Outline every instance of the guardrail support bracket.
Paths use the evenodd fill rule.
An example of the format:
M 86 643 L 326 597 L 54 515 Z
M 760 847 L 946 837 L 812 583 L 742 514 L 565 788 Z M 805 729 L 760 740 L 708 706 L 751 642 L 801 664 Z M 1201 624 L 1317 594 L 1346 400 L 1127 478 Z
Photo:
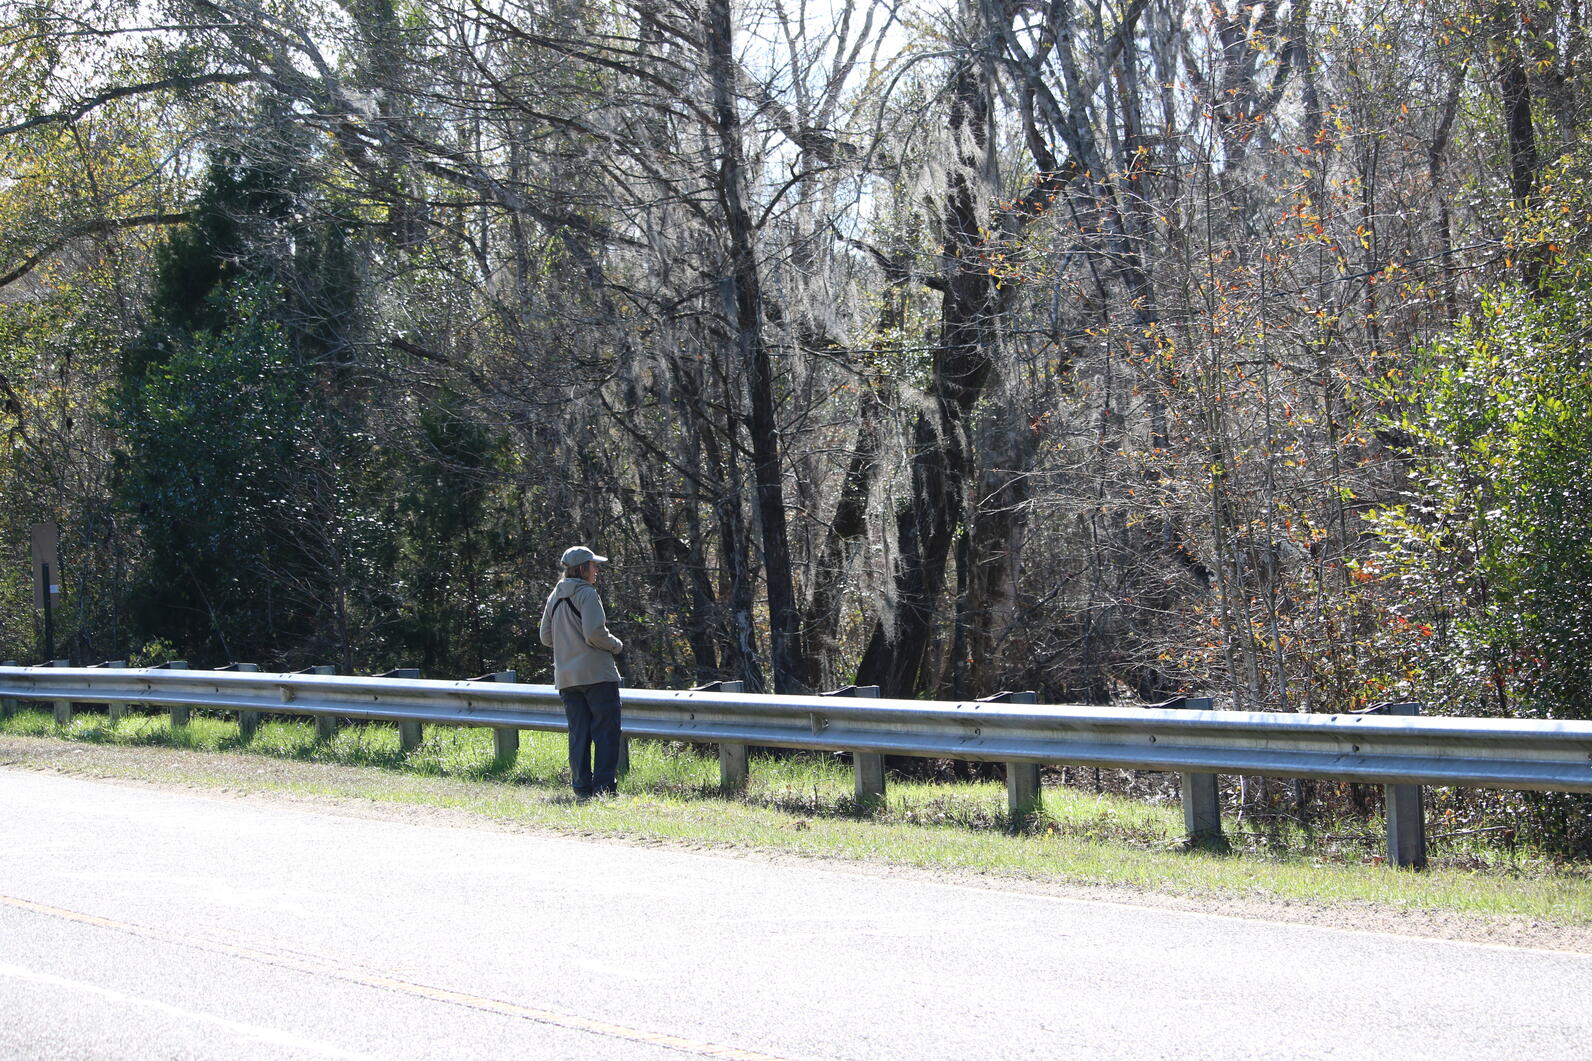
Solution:
M 1424 819 L 1424 790 L 1422 786 L 1405 784 L 1384 785 L 1387 835 L 1387 863 L 1393 867 L 1422 870 L 1427 866 L 1426 841 Z M 1383 713 L 1399 716 L 1419 716 L 1421 704 L 1417 703 L 1395 703 L 1383 705 Z
M 1015 828 L 1019 826 L 1038 812 L 1042 804 L 1041 792 L 1040 763 L 1008 762 L 1005 764 L 1009 815 Z
M 1009 816 L 1013 830 L 1020 830 L 1041 808 L 1042 803 L 1040 769 L 1040 763 L 1009 761 L 1005 765 Z M 1037 693 L 1033 691 L 1004 691 L 988 697 L 980 698 L 980 702 L 996 703 L 1037 704 Z
M 718 753 L 721 779 L 719 788 L 726 793 L 737 793 L 744 790 L 749 780 L 749 749 L 747 744 L 726 742 L 718 744 Z
M 1217 778 L 1216 774 L 1199 772 L 1182 772 L 1181 777 L 1181 792 L 1185 823 L 1185 830 L 1188 841 L 1196 845 L 1209 845 L 1221 843 L 1223 839 Z
M 0 700 L 0 718 L 8 719 L 14 716 L 17 710 L 18 701 L 14 698 L 6 697 Z M 19 665 L 15 659 L 2 662 L 0 666 L 15 667 Z
M 401 753 L 407 755 L 418 749 L 423 739 L 422 723 L 401 721 L 397 723 Z M 417 679 L 421 676 L 419 668 L 398 668 L 382 673 L 380 677 Z
M 494 727 L 494 758 L 497 763 L 505 765 L 513 764 L 517 758 L 520 746 L 520 737 L 518 729 L 507 727 Z
M 108 721 L 115 723 L 124 717 L 128 706 L 125 701 L 113 701 L 106 704 Z M 125 660 L 105 661 L 100 666 L 106 669 L 125 669 L 127 665 Z
M 854 797 L 858 807 L 873 808 L 883 803 L 885 794 L 885 782 L 883 760 L 883 755 L 878 753 L 856 752 L 854 756 Z
M 72 700 L 58 700 L 53 702 L 53 709 L 54 721 L 60 725 L 66 725 L 72 723 L 74 710 Z M 70 661 L 63 659 L 53 660 L 51 665 L 59 668 L 70 667 Z
M 1193 846 L 1220 847 L 1225 844 L 1220 814 L 1218 777 L 1214 772 L 1180 772 L 1180 788 L 1184 814 L 1186 839 Z M 1184 697 L 1171 702 L 1170 706 L 1188 710 L 1214 710 L 1214 699 L 1206 697 L 1193 698 Z
M 885 783 L 883 754 L 857 751 L 853 753 L 854 781 L 854 801 L 860 809 L 871 809 L 884 803 Z M 852 686 L 824 695 L 878 698 L 880 690 L 879 686 Z
M 328 742 L 334 738 L 340 727 L 339 719 L 331 715 L 317 715 L 315 719 L 316 731 L 316 742 L 321 743 Z M 308 668 L 300 673 L 323 675 L 335 674 L 335 667 L 328 665 L 316 665 Z
M 494 727 L 494 762 L 501 767 L 513 765 L 517 760 L 520 747 L 520 731 L 514 727 Z M 508 683 L 517 683 L 517 671 L 509 670 L 494 673 L 488 676 L 491 680 Z
M 170 706 L 169 711 L 170 728 L 176 729 L 188 726 L 191 719 L 191 708 L 187 706 Z M 152 669 L 179 670 L 188 670 L 188 664 L 187 660 L 169 660 L 157 665 Z
M 744 791 L 749 779 L 749 746 L 743 743 L 733 742 L 722 742 L 717 745 L 720 769 L 720 790 L 728 795 Z M 697 687 L 692 691 L 735 693 L 744 692 L 744 681 L 714 681 Z
M 252 710 L 241 710 L 236 713 L 239 730 L 240 743 L 249 743 L 256 735 L 260 722 L 260 712 Z M 257 664 L 235 662 L 217 669 L 224 672 L 256 673 L 260 670 Z

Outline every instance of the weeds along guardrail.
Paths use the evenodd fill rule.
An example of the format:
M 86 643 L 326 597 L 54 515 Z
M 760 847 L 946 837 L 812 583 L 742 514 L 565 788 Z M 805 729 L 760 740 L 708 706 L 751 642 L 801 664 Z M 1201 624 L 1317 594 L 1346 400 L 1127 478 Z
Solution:
M 1424 866 L 1425 844 L 1421 786 L 1432 785 L 1592 793 L 1592 722 L 1419 716 L 1419 704 L 1393 704 L 1369 712 L 1323 715 L 1215 711 L 1209 699 L 1182 698 L 1145 708 L 1035 704 L 1031 692 L 955 702 L 880 699 L 875 688 L 849 688 L 830 695 L 749 695 L 732 682 L 693 690 L 623 689 L 625 736 L 718 744 L 723 788 L 734 791 L 747 782 L 749 745 L 846 752 L 853 755 L 856 800 L 862 807 L 883 800 L 885 754 L 1007 763 L 1008 808 L 1016 821 L 1038 809 L 1040 764 L 1065 764 L 1180 773 L 1187 835 L 1194 842 L 1220 841 L 1221 827 L 1216 778 L 1221 774 L 1311 778 L 1387 785 L 1388 862 L 1397 866 Z M 74 702 L 107 704 L 113 718 L 132 705 L 167 709 L 178 727 L 195 707 L 237 712 L 244 736 L 252 732 L 261 711 L 315 717 L 321 737 L 332 734 L 339 718 L 397 722 L 406 750 L 418 746 L 422 724 L 492 727 L 499 756 L 515 754 L 520 730 L 564 731 L 566 723 L 561 702 L 552 686 L 519 683 L 511 671 L 466 681 L 419 679 L 409 670 L 381 677 L 340 676 L 327 673 L 260 673 L 238 664 L 220 671 L 191 670 L 175 661 L 156 668 L 0 666 L 0 701 L 52 701 L 57 721 L 71 721 Z

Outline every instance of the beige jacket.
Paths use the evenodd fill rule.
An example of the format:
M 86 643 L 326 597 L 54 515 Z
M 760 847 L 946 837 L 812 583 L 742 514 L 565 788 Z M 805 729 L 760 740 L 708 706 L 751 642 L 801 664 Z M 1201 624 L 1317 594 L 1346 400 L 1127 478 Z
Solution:
M 559 689 L 621 680 L 613 655 L 623 650 L 623 642 L 608 631 L 604 609 L 596 587 L 582 579 L 565 578 L 555 585 L 544 606 L 539 632 L 541 642 L 554 650 L 554 685 Z

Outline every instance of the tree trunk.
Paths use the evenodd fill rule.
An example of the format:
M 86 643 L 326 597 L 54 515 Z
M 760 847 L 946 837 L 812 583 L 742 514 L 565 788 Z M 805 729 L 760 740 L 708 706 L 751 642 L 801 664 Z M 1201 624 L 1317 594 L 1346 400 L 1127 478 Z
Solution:
M 852 552 L 867 533 L 867 507 L 879 469 L 879 454 L 884 437 L 886 402 L 879 393 L 888 383 L 864 383 L 858 410 L 857 435 L 835 510 L 812 573 L 812 587 L 803 618 L 803 644 L 807 654 L 805 681 L 816 688 L 826 683 L 838 640 L 845 575 Z
M 998 691 L 993 687 L 1007 676 L 996 671 L 997 645 L 997 618 L 1009 598 L 1032 493 L 1031 473 L 1037 454 L 1037 434 L 1015 402 L 1008 399 L 985 432 L 985 458 L 969 530 L 966 625 L 966 694 L 985 695 Z
M 1514 3 L 1499 3 L 1493 11 L 1493 45 L 1500 90 L 1500 100 L 1510 162 L 1510 180 L 1511 194 L 1517 203 L 1524 203 L 1533 191 L 1538 160 L 1532 116 L 1531 97 L 1523 53 L 1514 28 L 1521 14 Z
M 988 87 L 979 71 L 965 66 L 956 77 L 949 123 L 961 146 L 960 166 L 953 175 L 944 210 L 944 257 L 949 269 L 942 300 L 940 333 L 933 356 L 933 409 L 920 414 L 914 426 L 910 500 L 897 514 L 899 549 L 893 624 L 885 616 L 876 624 L 858 671 L 858 684 L 878 684 L 887 696 L 910 697 L 923 688 L 925 655 L 933 632 L 934 614 L 943 591 L 950 550 L 967 508 L 966 489 L 973 467 L 967 419 L 992 373 L 997 320 L 1002 301 L 999 285 L 980 254 L 987 244 L 981 228 L 981 181 L 985 166 Z
M 757 510 L 762 533 L 763 563 L 768 601 L 773 678 L 776 691 L 801 691 L 800 618 L 794 596 L 782 479 L 781 447 L 775 410 L 771 362 L 762 329 L 763 313 L 759 271 L 754 248 L 755 228 L 745 203 L 740 120 L 734 93 L 735 78 L 729 0 L 711 0 L 707 7 L 706 46 L 720 152 L 717 188 L 724 213 L 731 258 L 724 294 L 725 308 L 746 373 L 750 415 L 749 420 Z
M 718 613 L 718 636 L 724 650 L 717 654 L 736 679 L 744 681 L 749 692 L 765 691 L 764 675 L 759 662 L 753 611 L 755 597 L 753 577 L 747 553 L 747 527 L 741 504 L 743 483 L 732 455 L 739 450 L 737 425 L 740 419 L 729 380 L 721 373 L 718 381 L 723 390 L 724 442 L 720 443 L 719 426 L 701 416 L 700 440 L 705 460 L 702 484 L 709 493 L 703 500 L 712 507 L 713 522 L 717 525 L 721 584 L 717 599 L 728 602 L 728 611 Z M 676 379 L 690 409 L 703 410 L 703 382 L 695 366 L 682 361 Z M 710 589 L 705 596 L 714 597 Z

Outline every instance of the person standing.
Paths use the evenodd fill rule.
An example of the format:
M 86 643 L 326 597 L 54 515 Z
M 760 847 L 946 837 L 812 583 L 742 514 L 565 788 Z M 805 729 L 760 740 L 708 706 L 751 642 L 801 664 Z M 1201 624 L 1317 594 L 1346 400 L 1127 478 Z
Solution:
M 623 650 L 623 642 L 607 630 L 605 611 L 596 587 L 599 565 L 608 561 L 585 546 L 572 546 L 561 555 L 565 574 L 548 596 L 540 622 L 540 641 L 554 650 L 554 683 L 564 704 L 568 725 L 568 744 L 572 786 L 578 799 L 617 792 L 617 771 L 621 737 L 619 675 L 614 656 Z

